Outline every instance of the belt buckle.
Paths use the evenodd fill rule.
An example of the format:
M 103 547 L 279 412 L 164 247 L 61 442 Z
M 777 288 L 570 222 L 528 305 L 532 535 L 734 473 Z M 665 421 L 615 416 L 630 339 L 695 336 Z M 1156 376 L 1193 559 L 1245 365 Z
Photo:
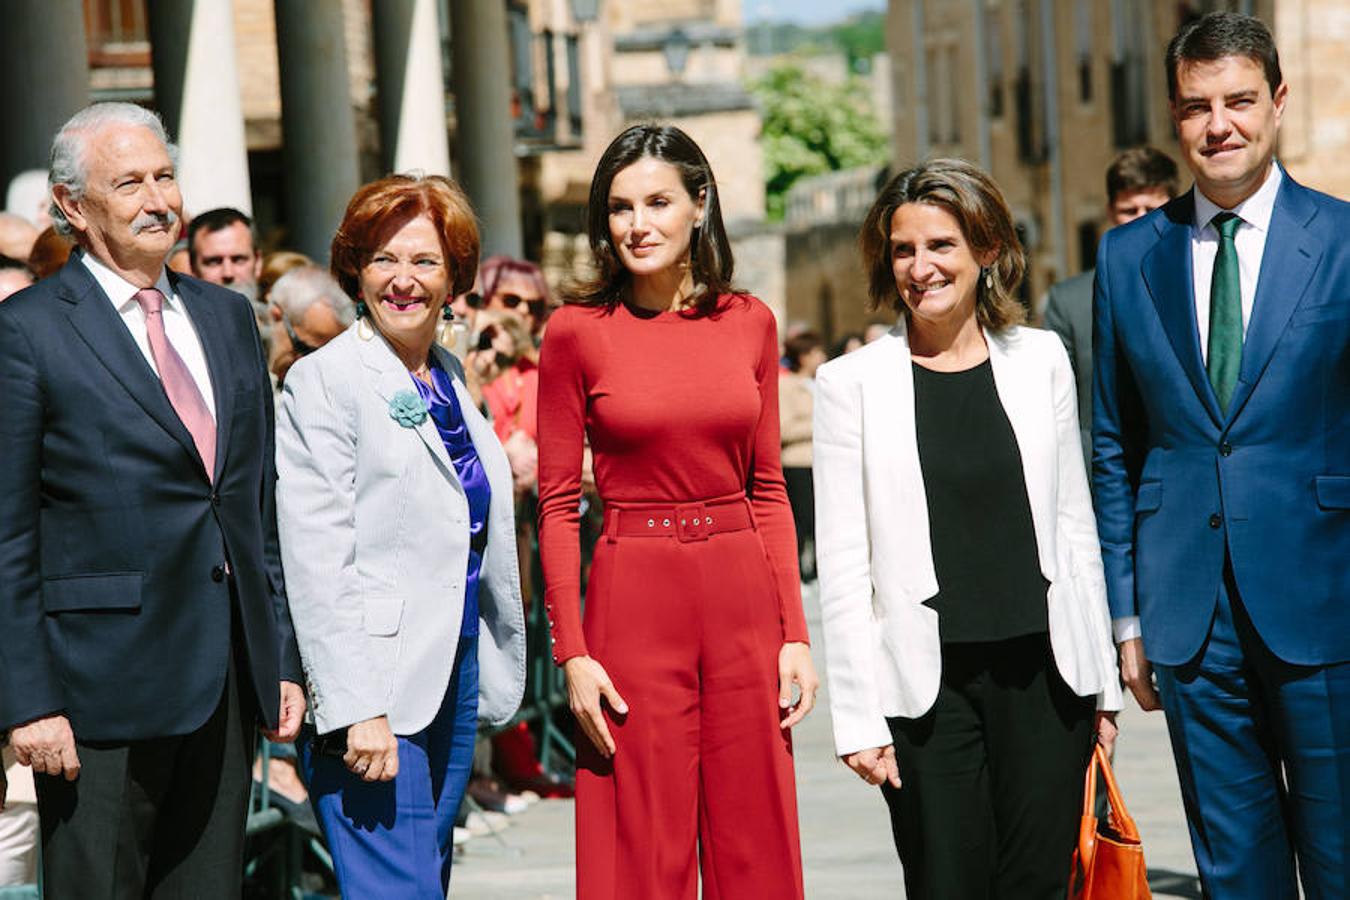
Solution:
M 675 523 L 677 539 L 681 542 L 689 542 L 706 541 L 709 537 L 707 529 L 708 522 L 705 508 L 702 503 L 679 505 L 675 507 Z

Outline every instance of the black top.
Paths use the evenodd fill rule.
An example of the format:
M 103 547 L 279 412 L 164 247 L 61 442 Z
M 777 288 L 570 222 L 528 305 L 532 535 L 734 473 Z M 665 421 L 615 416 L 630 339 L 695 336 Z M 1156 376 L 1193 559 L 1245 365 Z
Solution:
M 986 362 L 962 372 L 934 372 L 914 363 L 915 413 L 918 448 L 927 499 L 933 558 L 940 592 L 925 602 L 938 611 L 942 642 L 997 641 L 1048 630 L 1047 583 L 1040 571 L 1036 539 L 1016 437 L 998 396 L 990 362 Z

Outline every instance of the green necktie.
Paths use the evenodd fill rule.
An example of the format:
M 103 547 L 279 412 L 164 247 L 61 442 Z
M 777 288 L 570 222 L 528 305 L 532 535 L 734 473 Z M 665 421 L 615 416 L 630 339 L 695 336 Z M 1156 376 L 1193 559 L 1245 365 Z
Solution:
M 1212 222 L 1220 237 L 1219 247 L 1214 263 L 1211 283 L 1208 340 L 1207 373 L 1221 409 L 1226 414 L 1238 378 L 1243 344 L 1241 287 L 1235 235 L 1243 220 L 1231 212 L 1221 212 L 1213 218 Z

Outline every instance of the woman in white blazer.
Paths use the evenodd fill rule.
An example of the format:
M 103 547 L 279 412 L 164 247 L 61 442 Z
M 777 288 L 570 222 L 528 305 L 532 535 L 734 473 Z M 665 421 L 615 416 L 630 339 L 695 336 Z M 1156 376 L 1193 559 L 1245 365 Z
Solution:
M 897 175 L 883 190 L 862 227 L 861 244 L 873 302 L 901 313 L 888 336 L 818 369 L 814 429 L 818 564 L 830 698 L 837 753 L 865 781 L 883 786 L 910 898 L 1063 898 L 1078 821 L 1083 775 L 1094 735 L 1109 745 L 1120 700 L 1099 549 L 1078 434 L 1073 373 L 1055 335 L 1025 328 L 1015 294 L 1025 263 L 1006 204 L 992 179 L 965 161 L 934 160 Z
M 468 396 L 460 363 L 433 341 L 450 296 L 472 287 L 479 244 L 473 212 L 462 192 L 445 177 L 389 176 L 358 190 L 332 244 L 332 269 L 342 288 L 357 300 L 358 321 L 349 330 L 291 367 L 284 385 L 277 430 L 278 518 L 290 606 L 308 682 L 315 727 L 302 736 L 300 755 L 311 798 L 327 839 L 344 897 L 444 898 L 450 875 L 453 823 L 468 780 L 477 722 L 500 725 L 517 712 L 525 679 L 524 624 L 516 554 L 510 469 L 501 445 Z

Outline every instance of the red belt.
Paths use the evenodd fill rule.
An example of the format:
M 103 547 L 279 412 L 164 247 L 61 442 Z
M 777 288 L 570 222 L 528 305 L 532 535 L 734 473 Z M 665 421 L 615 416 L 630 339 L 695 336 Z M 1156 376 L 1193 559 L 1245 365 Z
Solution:
M 753 528 L 754 522 L 748 499 L 743 495 L 706 501 L 677 504 L 621 504 L 611 503 L 606 506 L 604 532 L 611 540 L 618 537 L 674 537 L 681 542 L 703 541 L 713 534 L 738 531 Z

